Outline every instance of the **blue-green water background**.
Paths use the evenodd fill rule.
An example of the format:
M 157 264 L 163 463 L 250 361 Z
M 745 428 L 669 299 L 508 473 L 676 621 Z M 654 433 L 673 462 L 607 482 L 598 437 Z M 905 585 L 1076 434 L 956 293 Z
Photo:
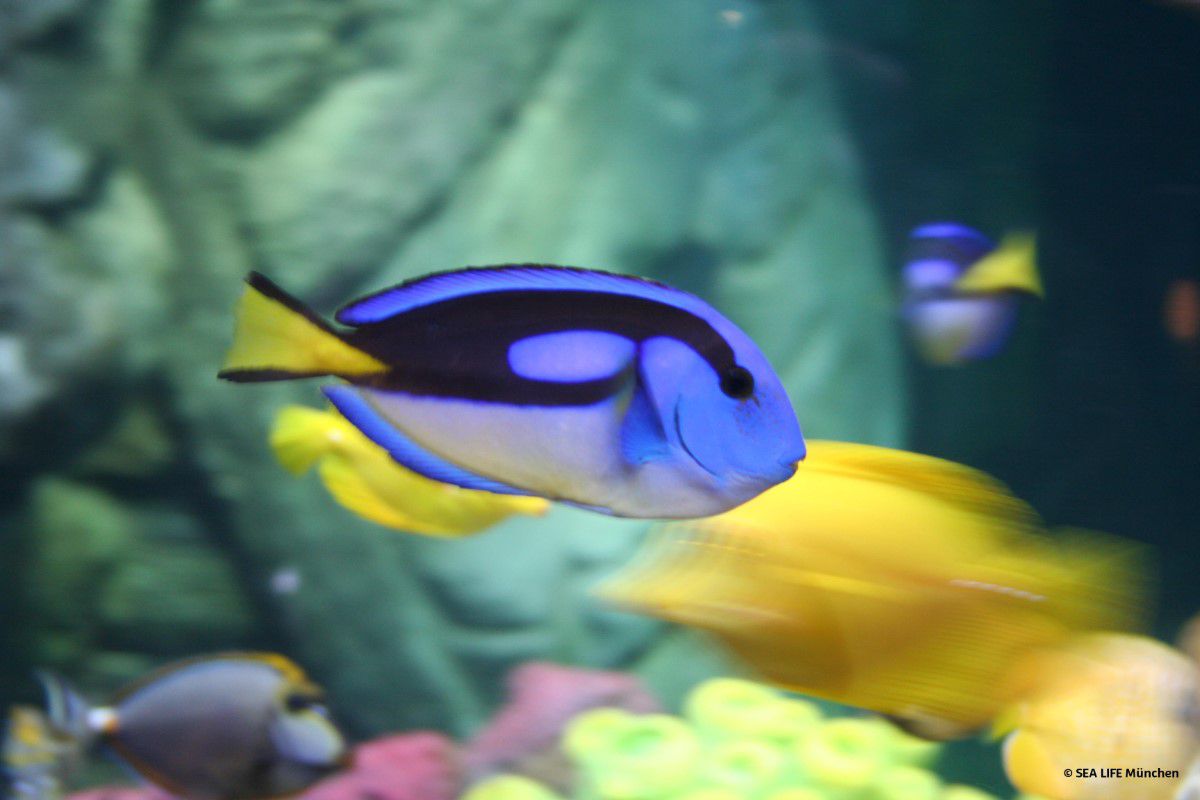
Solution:
M 334 506 L 312 478 L 297 482 L 273 464 L 264 442 L 271 411 L 284 401 L 318 402 L 313 386 L 244 389 L 215 381 L 241 274 L 261 268 L 326 312 L 353 295 L 437 268 L 517 261 L 570 263 L 655 276 L 706 296 L 752 333 L 779 368 L 808 435 L 902 446 L 992 471 L 1054 523 L 1096 528 L 1147 542 L 1158 554 L 1154 632 L 1167 640 L 1199 604 L 1193 584 L 1200 544 L 1200 350 L 1168 336 L 1163 310 L 1170 283 L 1200 275 L 1200 10 L 1137 0 L 777 0 L 770 2 L 521 0 L 514 2 L 14 0 L 0 5 L 0 328 L 4 350 L 0 413 L 0 699 L 34 699 L 31 668 L 48 665 L 100 693 L 167 659 L 231 646 L 282 649 L 310 667 L 356 735 L 428 726 L 465 736 L 495 709 L 506 668 L 530 657 L 637 671 L 671 703 L 695 680 L 727 668 L 688 635 L 597 607 L 586 589 L 629 556 L 645 526 L 564 510 L 465 542 L 413 540 L 376 529 Z M 997 360 L 949 370 L 923 366 L 905 343 L 895 312 L 895 277 L 908 229 L 931 219 L 956 219 L 993 233 L 1035 227 L 1047 300 L 1024 310 L 1016 338 Z M 964 752 L 959 771 L 996 782 L 994 755 Z M 281 575 L 301 578 L 296 591 L 279 591 Z

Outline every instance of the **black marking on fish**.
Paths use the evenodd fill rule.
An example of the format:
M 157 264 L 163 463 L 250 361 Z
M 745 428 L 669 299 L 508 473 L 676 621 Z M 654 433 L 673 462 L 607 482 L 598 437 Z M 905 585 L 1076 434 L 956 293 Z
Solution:
M 578 330 L 614 333 L 638 343 L 657 336 L 673 337 L 687 345 L 714 369 L 714 379 L 739 368 L 732 347 L 706 320 L 686 310 L 642 297 L 583 290 L 502 290 L 458 296 L 414 308 L 381 321 L 357 327 L 342 336 L 348 344 L 393 367 L 389 372 L 367 376 L 345 376 L 353 383 L 371 388 L 421 395 L 520 405 L 553 406 L 592 404 L 610 397 L 627 385 L 630 376 L 624 371 L 606 378 L 575 382 L 543 381 L 514 374 L 507 359 L 511 345 L 532 336 Z

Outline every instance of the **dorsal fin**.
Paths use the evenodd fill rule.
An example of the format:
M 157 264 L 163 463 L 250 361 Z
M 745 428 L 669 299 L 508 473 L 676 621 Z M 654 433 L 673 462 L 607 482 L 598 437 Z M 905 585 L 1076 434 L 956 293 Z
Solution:
M 308 678 L 301 668 L 289 659 L 276 653 L 253 651 L 225 651 L 217 653 L 190 657 L 166 664 L 124 686 L 113 695 L 111 705 L 116 708 L 143 690 L 156 685 L 164 680 L 184 673 L 195 668 L 207 666 L 220 666 L 222 662 L 241 662 L 261 664 L 278 672 L 285 681 L 299 684 L 308 682 Z
M 375 323 L 416 308 L 457 297 L 484 292 L 511 291 L 583 291 L 612 293 L 643 298 L 686 310 L 714 324 L 719 317 L 708 304 L 696 296 L 649 279 L 581 268 L 531 264 L 519 264 L 467 268 L 435 273 L 411 280 L 351 302 L 337 312 L 336 320 L 343 325 L 360 326 Z

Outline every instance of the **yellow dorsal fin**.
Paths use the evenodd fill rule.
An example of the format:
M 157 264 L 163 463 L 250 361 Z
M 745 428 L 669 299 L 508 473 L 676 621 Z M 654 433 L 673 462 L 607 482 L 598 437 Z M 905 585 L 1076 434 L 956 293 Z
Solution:
M 1028 233 L 1012 233 L 1005 236 L 998 248 L 971 266 L 954 284 L 955 291 L 966 294 L 983 294 L 1001 291 L 1014 291 L 1028 293 L 1040 298 L 1045 295 L 1036 262 L 1036 246 L 1034 234 Z
M 957 463 L 931 456 L 890 448 L 852 443 L 823 440 L 809 440 L 808 456 L 800 466 L 797 478 L 802 479 L 803 472 L 818 471 L 884 482 L 925 493 L 942 501 L 971 511 L 1024 524 L 1038 520 L 1036 514 L 1028 505 L 1011 494 L 1005 485 L 985 473 Z
M 269 441 L 271 448 L 280 464 L 291 473 L 298 475 L 311 468 L 316 461 L 331 451 L 335 443 L 334 438 L 345 433 L 344 429 L 352 426 L 335 412 L 327 410 L 323 411 L 299 405 L 290 405 L 282 408 L 276 415 L 270 434 Z

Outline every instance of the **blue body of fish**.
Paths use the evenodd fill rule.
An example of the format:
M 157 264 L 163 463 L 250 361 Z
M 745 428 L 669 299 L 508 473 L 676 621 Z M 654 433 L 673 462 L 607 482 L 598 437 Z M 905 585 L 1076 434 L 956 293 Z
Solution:
M 955 364 L 986 359 L 998 354 L 1008 341 L 1014 328 L 1019 306 L 1018 298 L 1010 293 L 966 294 L 956 291 L 955 284 L 971 266 L 995 250 L 995 243 L 977 230 L 957 223 L 941 222 L 919 226 L 910 233 L 908 253 L 902 271 L 904 296 L 902 314 L 918 347 L 929 361 L 939 364 Z
M 348 420 L 405 466 L 427 477 L 469 488 L 546 497 L 614 515 L 648 518 L 700 517 L 728 510 L 791 476 L 806 450 L 793 408 L 774 370 L 748 336 L 708 304 L 692 295 L 652 281 L 583 269 L 525 265 L 466 269 L 425 276 L 348 304 L 335 317 L 347 330 L 329 332 L 388 368 L 369 375 L 341 375 L 348 383 L 324 388 L 328 398 Z M 250 286 L 315 319 L 312 314 L 258 275 Z M 221 373 L 234 381 L 302 377 L 268 370 Z

